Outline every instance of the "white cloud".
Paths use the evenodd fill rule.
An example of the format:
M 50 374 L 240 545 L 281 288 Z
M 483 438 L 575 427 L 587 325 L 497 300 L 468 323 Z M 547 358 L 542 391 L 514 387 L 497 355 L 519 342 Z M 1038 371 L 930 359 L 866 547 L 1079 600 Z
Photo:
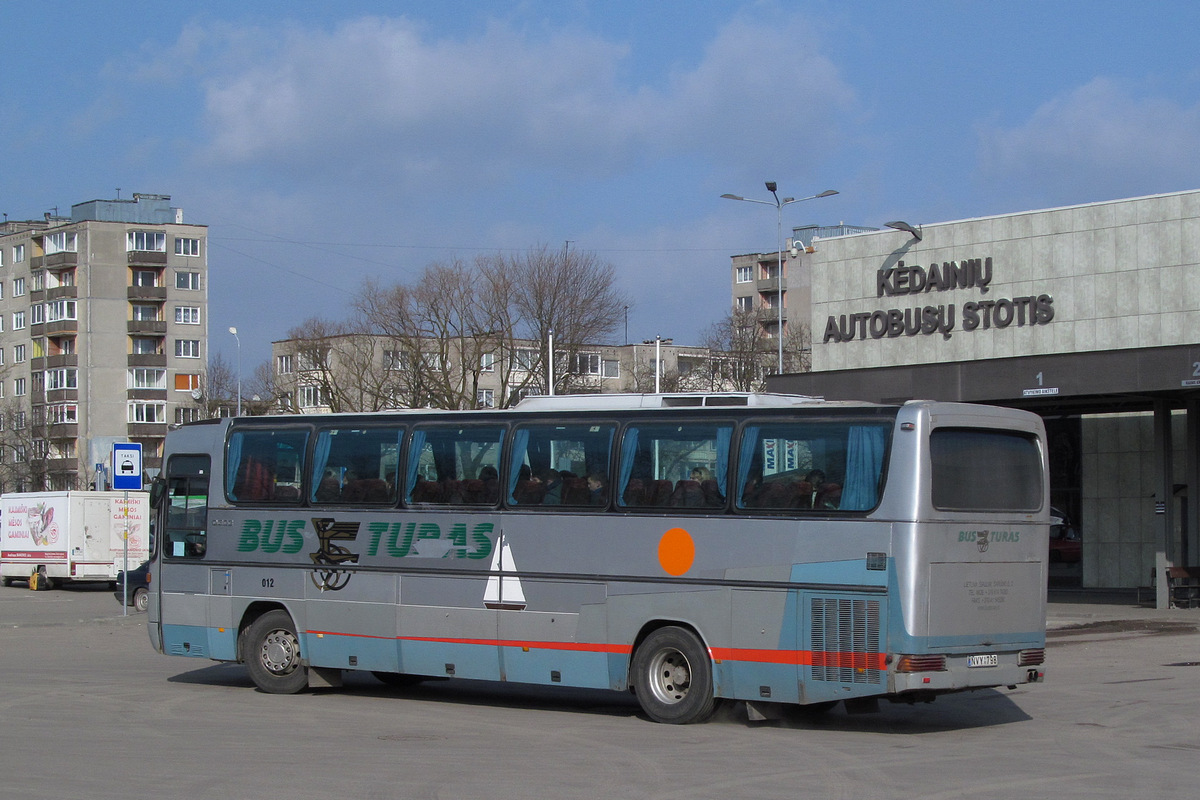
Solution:
M 1043 198 L 1051 204 L 1109 199 L 1188 188 L 1200 184 L 1200 164 L 1194 156 L 1200 148 L 1200 106 L 1186 107 L 1166 98 L 1137 96 L 1130 87 L 1099 77 L 1067 95 L 1046 102 L 1023 124 L 1012 128 L 980 128 L 980 169 L 984 179 L 1010 185 L 1014 192 Z
M 296 179 L 307 169 L 317 178 L 339 173 L 356 179 L 415 180 L 436 176 L 484 181 L 530 170 L 553 170 L 600 176 L 680 154 L 740 160 L 756 168 L 764 158 L 813 159 L 839 145 L 842 116 L 854 108 L 854 98 L 829 60 L 808 48 L 800 22 L 777 25 L 730 22 L 708 45 L 701 60 L 693 69 L 677 71 L 659 87 L 622 85 L 621 67 L 630 54 L 627 46 L 586 33 L 559 31 L 538 39 L 496 22 L 473 38 L 431 38 L 418 24 L 406 19 L 365 18 L 347 22 L 330 31 L 293 28 L 278 34 L 257 63 L 210 77 L 207 90 L 208 156 L 218 164 L 274 165 Z M 232 63 L 246 64 L 249 36 L 228 43 Z M 179 47 L 193 48 L 198 34 L 191 30 Z

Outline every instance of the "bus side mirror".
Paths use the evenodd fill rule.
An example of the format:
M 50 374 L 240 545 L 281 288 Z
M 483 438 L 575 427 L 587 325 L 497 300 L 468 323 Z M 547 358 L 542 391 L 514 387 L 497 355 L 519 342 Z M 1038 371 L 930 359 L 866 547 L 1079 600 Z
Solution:
M 164 477 L 158 476 L 152 480 L 150 488 L 150 503 L 152 508 L 158 508 L 167 494 L 167 483 Z

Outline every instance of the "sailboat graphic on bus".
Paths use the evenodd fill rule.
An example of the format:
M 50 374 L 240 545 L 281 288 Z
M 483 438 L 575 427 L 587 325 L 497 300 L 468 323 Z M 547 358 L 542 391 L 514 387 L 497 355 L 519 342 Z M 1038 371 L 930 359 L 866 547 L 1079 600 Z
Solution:
M 508 542 L 501 537 L 502 544 L 494 551 L 491 567 L 491 574 L 488 579 L 484 594 L 484 604 L 486 608 L 496 610 L 525 610 L 526 601 L 520 579 L 516 572 L 516 567 Z

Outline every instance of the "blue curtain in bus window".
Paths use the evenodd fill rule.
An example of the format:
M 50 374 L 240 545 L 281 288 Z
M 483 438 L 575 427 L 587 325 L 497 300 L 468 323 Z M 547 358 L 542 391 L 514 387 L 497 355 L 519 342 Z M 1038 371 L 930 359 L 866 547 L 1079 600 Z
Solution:
M 839 506 L 841 510 L 862 511 L 874 508 L 878 501 L 878 483 L 882 468 L 885 446 L 885 430 L 877 426 L 852 426 L 849 430 L 847 446 L 846 477 Z
M 617 499 L 620 504 L 624 505 L 624 498 L 632 473 L 638 446 L 638 429 L 630 427 L 626 429 L 621 448 L 621 458 L 619 467 Z
M 416 485 L 420 459 L 427 437 L 424 431 L 416 430 L 412 435 L 408 452 L 409 462 L 407 466 L 405 497 L 406 502 L 411 502 L 412 493 Z
M 730 445 L 732 437 L 732 427 L 718 427 L 716 433 L 716 449 L 717 453 L 716 472 L 716 478 L 720 491 L 726 491 L 727 469 L 730 451 Z
M 232 496 L 237 475 L 240 467 L 243 439 L 242 433 L 236 433 L 230 437 L 227 452 L 225 470 L 225 491 L 228 496 Z
M 515 491 L 520 478 L 520 470 L 524 463 L 526 452 L 528 448 L 530 436 L 528 429 L 518 429 L 513 436 L 512 450 L 509 468 L 508 497 L 508 502 L 513 503 L 517 502 L 514 496 Z
M 311 485 L 310 490 L 312 495 L 310 500 L 316 500 L 321 483 L 328 461 L 332 443 L 332 438 L 328 430 L 323 430 L 319 433 L 315 449 Z
M 739 456 L 737 471 L 737 503 L 738 507 L 744 507 L 743 501 L 747 493 L 747 484 L 750 477 L 750 470 L 759 446 L 760 427 L 755 426 L 744 429 Z

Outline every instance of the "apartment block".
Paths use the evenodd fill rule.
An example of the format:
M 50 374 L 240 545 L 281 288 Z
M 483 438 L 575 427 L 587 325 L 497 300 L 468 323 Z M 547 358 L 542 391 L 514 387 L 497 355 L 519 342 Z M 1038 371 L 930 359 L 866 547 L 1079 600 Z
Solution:
M 103 484 L 113 442 L 140 442 L 147 471 L 152 475 L 158 469 L 168 424 L 195 419 L 207 350 L 207 226 L 184 224 L 182 209 L 171 208 L 169 195 L 135 194 L 132 199 L 94 200 L 72 206 L 69 218 L 48 213 L 40 220 L 0 223 L 0 487 L 3 491 L 84 488 Z

